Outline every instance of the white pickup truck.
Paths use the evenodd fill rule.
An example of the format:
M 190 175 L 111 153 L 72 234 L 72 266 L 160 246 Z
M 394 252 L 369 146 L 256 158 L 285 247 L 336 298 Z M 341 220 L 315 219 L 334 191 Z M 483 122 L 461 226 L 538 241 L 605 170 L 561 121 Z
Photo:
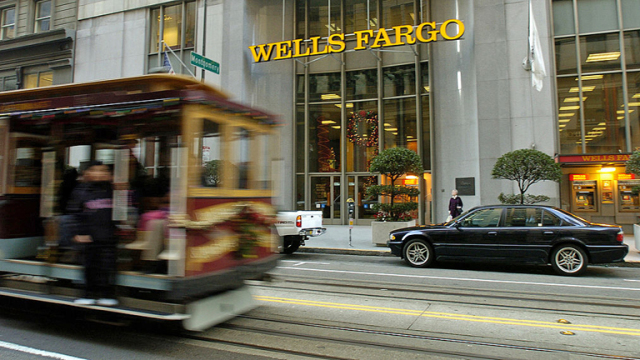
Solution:
M 325 233 L 326 229 L 322 227 L 322 211 L 287 211 L 283 212 L 278 212 L 277 219 L 275 226 L 279 236 L 283 238 L 282 253 L 289 254 L 293 253 L 311 237 L 319 236 Z

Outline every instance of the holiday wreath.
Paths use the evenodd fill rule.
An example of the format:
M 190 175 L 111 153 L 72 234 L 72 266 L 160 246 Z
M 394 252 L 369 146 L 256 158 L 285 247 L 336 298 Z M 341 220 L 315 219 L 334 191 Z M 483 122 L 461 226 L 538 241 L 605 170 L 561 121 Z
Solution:
M 379 136 L 378 117 L 377 113 L 373 111 L 363 111 L 352 112 L 348 119 L 347 126 L 347 138 L 352 142 L 360 146 L 373 147 L 377 148 L 379 140 L 378 139 Z M 364 133 L 368 136 L 360 136 L 360 128 L 361 124 L 368 125 L 370 132 Z

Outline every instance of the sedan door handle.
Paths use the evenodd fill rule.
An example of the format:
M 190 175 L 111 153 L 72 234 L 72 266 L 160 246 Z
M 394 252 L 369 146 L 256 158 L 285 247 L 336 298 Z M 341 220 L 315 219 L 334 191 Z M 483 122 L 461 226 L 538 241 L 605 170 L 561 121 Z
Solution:
M 555 233 L 552 231 L 544 231 L 543 234 L 546 235 L 552 235 Z
M 487 234 L 487 235 L 492 236 L 497 236 L 497 231 L 489 231 Z

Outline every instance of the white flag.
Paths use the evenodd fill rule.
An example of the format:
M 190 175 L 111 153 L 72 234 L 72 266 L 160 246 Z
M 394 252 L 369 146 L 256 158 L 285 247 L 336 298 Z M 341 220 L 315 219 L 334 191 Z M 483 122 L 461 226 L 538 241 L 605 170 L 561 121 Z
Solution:
M 530 1 L 529 6 L 530 27 L 529 30 L 529 55 L 528 53 L 531 69 L 532 86 L 536 88 L 536 90 L 541 91 L 543 84 L 543 80 L 546 75 L 544 60 L 539 36 L 536 25 L 534 20 L 532 6 Z

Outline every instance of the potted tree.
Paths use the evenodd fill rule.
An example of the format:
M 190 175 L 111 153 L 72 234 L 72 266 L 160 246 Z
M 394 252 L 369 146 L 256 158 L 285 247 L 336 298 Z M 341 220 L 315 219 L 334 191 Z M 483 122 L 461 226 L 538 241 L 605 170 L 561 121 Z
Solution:
M 640 151 L 635 151 L 630 157 L 626 163 L 626 167 L 625 172 L 631 174 L 638 176 L 640 176 Z M 633 224 L 634 235 L 634 239 L 636 250 L 640 251 L 640 224 Z M 631 191 L 635 194 L 640 192 L 640 189 L 637 187 L 633 187 Z
M 502 155 L 496 162 L 492 171 L 492 177 L 495 179 L 503 179 L 516 181 L 521 194 L 507 194 L 501 193 L 498 198 L 503 204 L 531 204 L 548 201 L 550 197 L 543 195 L 524 195 L 531 185 L 541 181 L 554 181 L 559 182 L 562 176 L 562 172 L 559 164 L 555 162 L 552 157 L 540 151 L 532 149 L 520 149 Z
M 405 148 L 395 147 L 383 151 L 371 160 L 370 169 L 371 173 L 379 173 L 387 180 L 387 184 L 370 186 L 366 192 L 368 197 L 380 197 L 381 201 L 371 207 L 377 212 L 376 221 L 372 221 L 372 242 L 376 245 L 386 245 L 389 232 L 395 229 L 416 225 L 415 221 L 410 213 L 418 208 L 418 203 L 413 200 L 420 194 L 418 188 L 395 184 L 396 181 L 406 174 L 413 174 L 418 175 L 422 174 L 423 170 L 420 158 L 415 152 Z

